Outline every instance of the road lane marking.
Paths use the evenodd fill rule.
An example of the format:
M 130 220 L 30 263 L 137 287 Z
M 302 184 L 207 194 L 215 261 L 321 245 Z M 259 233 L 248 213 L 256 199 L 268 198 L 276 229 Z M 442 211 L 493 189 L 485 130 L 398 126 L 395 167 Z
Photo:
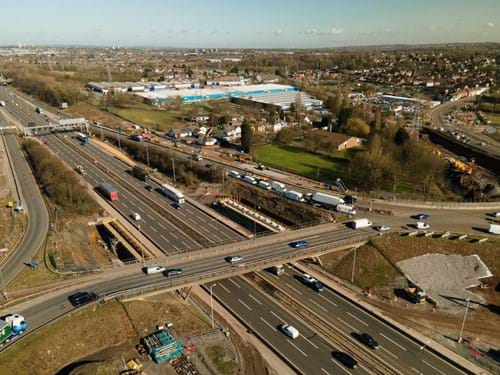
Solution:
M 260 305 L 262 305 L 262 302 L 261 302 L 251 294 L 249 292 L 249 297 L 254 300 L 254 301 Z
M 272 329 L 276 331 L 278 331 L 278 329 L 277 328 L 272 326 L 269 322 L 267 322 L 264 318 L 260 317 L 260 321 L 261 320 L 268 326 Z
M 216 284 L 225 290 L 226 292 L 230 294 L 231 293 L 229 289 L 227 289 L 222 283 L 218 283 L 220 284 Z
M 320 369 L 326 374 L 329 375 L 332 375 L 330 373 L 323 368 Z
M 159 222 L 158 224 L 162 229 L 166 230 L 167 229 L 163 224 Z
M 240 299 L 237 300 L 250 311 L 253 311 L 251 307 L 250 307 Z
M 319 347 L 307 338 L 308 337 L 302 336 L 304 339 L 305 340 L 314 347 L 314 348 L 319 349 Z
M 326 312 L 328 312 L 328 309 L 327 309 L 316 302 L 310 298 L 308 298 L 309 301 L 314 304 L 321 309 Z
M 277 318 L 280 322 L 285 323 L 285 320 L 283 319 L 271 310 L 270 309 L 270 313 Z
M 309 356 L 291 341 L 292 340 L 287 339 L 288 342 L 294 347 L 302 354 L 306 357 L 307 357 Z
M 241 286 L 234 281 L 235 280 L 229 279 L 227 280 L 236 286 L 236 287 L 241 288 Z
M 349 374 L 351 373 L 342 366 L 344 365 L 339 364 L 337 361 L 332 358 L 331 357 L 331 361 L 336 364 L 336 365 L 347 373 Z
M 386 336 L 382 333 L 380 333 L 380 335 L 391 342 L 395 345 L 402 349 L 402 350 L 407 351 L 407 349 L 398 343 Z
M 171 243 L 170 242 L 165 236 L 161 235 L 160 235 L 164 241 L 165 240 L 167 243 Z
M 151 229 L 152 230 L 156 233 L 158 233 L 158 230 L 154 227 L 152 226 L 150 227 Z
M 394 354 L 385 348 L 381 346 L 380 348 L 385 351 L 385 352 L 389 354 L 395 358 L 396 358 L 397 360 L 398 356 Z
M 442 371 L 438 369 L 434 366 L 425 360 L 422 361 L 426 364 L 426 365 L 430 367 L 436 371 L 444 375 L 445 375 L 447 374 Z
M 320 294 L 318 294 L 318 296 L 327 302 L 331 304 L 336 307 L 337 307 L 337 304 L 327 298 Z
M 424 374 L 418 371 L 418 370 L 413 367 L 411 367 L 417 374 L 422 375 Z
M 180 238 L 172 231 L 173 232 L 170 232 L 172 236 L 176 239 Z
M 128 209 L 128 206 L 124 203 L 122 203 L 123 206 Z
M 183 244 L 185 248 L 189 249 L 189 246 L 186 242 L 182 241 L 182 245 Z
M 346 322 L 339 317 L 337 317 L 338 320 L 345 325 L 350 328 L 355 332 L 359 331 L 351 325 Z
M 359 318 L 349 312 L 346 312 L 347 314 L 358 321 L 366 326 L 368 326 L 368 324 Z

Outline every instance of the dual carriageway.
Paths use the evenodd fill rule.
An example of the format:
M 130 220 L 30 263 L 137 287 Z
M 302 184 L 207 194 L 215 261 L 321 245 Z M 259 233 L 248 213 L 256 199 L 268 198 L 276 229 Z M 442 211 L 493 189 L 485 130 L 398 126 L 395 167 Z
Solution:
M 217 281 L 213 290 L 215 297 L 234 313 L 264 340 L 293 365 L 297 371 L 309 374 L 360 373 L 385 373 L 374 370 L 374 366 L 384 366 L 388 363 L 396 363 L 401 373 L 450 374 L 460 374 L 464 372 L 435 355 L 430 355 L 426 362 L 419 361 L 421 351 L 419 343 L 329 289 L 320 295 L 297 281 L 297 271 L 289 267 L 285 274 L 271 281 L 279 288 L 309 301 L 315 312 L 326 324 L 333 326 L 343 335 L 349 335 L 353 332 L 370 332 L 381 343 L 382 348 L 375 356 L 360 344 L 353 344 L 355 340 L 346 338 L 360 353 L 355 355 L 362 365 L 353 371 L 342 366 L 331 358 L 332 344 L 302 319 L 272 299 L 242 277 L 238 277 Z M 134 178 L 128 173 L 130 167 L 93 144 L 83 146 L 73 138 L 60 135 L 46 135 L 47 146 L 70 166 L 81 165 L 88 171 L 84 179 L 93 187 L 104 181 L 110 181 L 118 191 L 120 199 L 112 204 L 126 220 L 137 226 L 136 222 L 129 217 L 132 212 L 140 212 L 142 219 L 139 229 L 164 251 L 165 255 L 180 254 L 206 247 L 206 241 L 212 246 L 243 240 L 242 236 L 195 207 L 187 204 L 180 209 L 172 207 L 169 201 L 157 191 L 150 192 L 145 189 L 145 183 Z M 165 258 L 169 266 L 181 267 L 185 272 L 173 280 L 165 280 L 163 275 L 145 276 L 137 264 L 105 272 L 98 278 L 82 279 L 82 284 L 73 287 L 73 291 L 86 287 L 104 296 L 124 293 L 135 288 L 153 288 L 175 289 L 190 283 L 194 285 L 206 281 L 203 277 L 211 278 L 210 282 L 238 273 L 243 273 L 279 263 L 284 259 L 293 259 L 294 250 L 287 245 L 292 240 L 305 237 L 310 244 L 308 255 L 346 241 L 364 241 L 374 234 L 371 230 L 355 231 L 342 225 L 336 225 L 307 236 L 308 230 L 300 231 L 258 239 L 249 246 L 247 241 L 228 246 L 220 246 L 227 254 L 239 246 L 238 254 L 246 257 L 241 269 L 236 268 L 225 261 L 221 253 L 214 248 L 215 255 L 198 259 L 169 262 L 169 258 Z M 52 319 L 73 310 L 66 297 L 71 291 L 66 291 L 19 305 L 20 312 L 32 322 L 32 327 L 40 326 Z M 48 120 L 35 114 L 28 104 L 20 102 L 11 113 L 23 123 L 37 121 L 42 124 Z M 292 341 L 276 330 L 277 326 L 286 322 L 299 328 L 302 334 L 300 339 Z M 174 226 L 169 215 L 175 216 L 190 228 Z M 296 259 L 307 255 L 298 253 Z

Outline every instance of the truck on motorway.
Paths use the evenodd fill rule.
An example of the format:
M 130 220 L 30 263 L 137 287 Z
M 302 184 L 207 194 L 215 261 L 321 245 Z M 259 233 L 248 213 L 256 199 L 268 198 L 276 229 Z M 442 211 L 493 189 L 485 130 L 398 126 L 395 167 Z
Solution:
M 84 144 L 88 143 L 88 136 L 82 133 L 78 132 L 77 134 L 76 132 L 76 138 Z
M 368 228 L 372 226 L 372 222 L 370 221 L 366 218 L 361 218 L 363 219 L 358 219 L 354 220 L 351 222 L 351 226 L 355 229 L 359 229 Z
M 286 192 L 286 196 L 288 199 L 300 202 L 304 202 L 303 193 L 291 190 Z
M 269 271 L 278 276 L 284 273 L 284 267 L 281 263 L 280 265 L 277 265 L 270 268 Z
M 132 167 L 131 172 L 132 176 L 133 176 L 143 181 L 146 181 L 149 177 L 149 175 L 146 169 L 140 166 L 136 165 Z
M 43 109 L 37 106 L 35 109 L 35 112 L 39 114 L 43 114 Z
M 271 189 L 279 193 L 285 193 L 287 189 L 286 188 L 285 184 L 276 181 L 272 181 L 271 184 Z
M 28 328 L 28 325 L 25 320 L 24 317 L 18 314 L 12 314 L 5 316 L 0 319 L 0 347 L 3 347 L 5 343 L 9 342 L 13 339 L 25 332 Z
M 172 186 L 167 184 L 163 184 L 162 186 L 161 184 L 161 191 L 164 195 L 173 200 L 179 205 L 185 203 L 185 197 L 183 193 L 179 190 Z
M 343 198 L 338 196 L 323 193 L 319 192 L 315 192 L 312 196 L 312 201 L 313 201 L 320 204 L 325 207 L 330 208 L 336 207 L 337 205 L 341 204 L 345 204 L 345 202 Z
M 488 232 L 491 234 L 500 234 L 500 225 L 498 224 L 490 224 L 490 226 Z
M 336 207 L 336 211 L 338 212 L 347 214 L 352 215 L 356 215 L 356 209 L 352 206 L 344 204 L 338 204 Z
M 114 201 L 118 199 L 118 193 L 110 184 L 102 181 L 98 187 L 98 189 L 101 193 L 103 195 L 110 201 Z

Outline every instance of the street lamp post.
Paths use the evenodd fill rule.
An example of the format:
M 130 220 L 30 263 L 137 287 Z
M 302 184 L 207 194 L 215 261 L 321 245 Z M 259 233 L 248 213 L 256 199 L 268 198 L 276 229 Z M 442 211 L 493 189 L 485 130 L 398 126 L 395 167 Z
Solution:
M 421 356 L 420 360 L 418 373 L 419 375 L 422 374 L 422 368 L 424 356 L 425 351 L 426 347 L 429 343 L 429 341 L 427 341 L 424 345 L 420 347 L 421 352 Z
M 459 343 L 459 344 L 463 342 L 463 335 L 466 319 L 470 303 L 470 298 L 467 298 L 467 302 L 466 307 L 462 324 L 459 337 L 457 342 Z
M 144 252 L 142 244 L 139 241 L 139 244 L 141 251 L 142 264 L 144 265 L 145 263 Z M 140 234 L 141 229 L 140 224 L 138 224 L 138 230 Z
M 354 247 L 354 250 L 353 265 L 351 279 L 351 283 L 354 284 L 355 270 L 356 261 L 356 257 L 357 247 Z
M 210 295 L 211 309 L 211 325 L 213 331 L 214 329 L 214 319 L 213 302 L 213 287 L 214 287 L 218 284 L 213 284 L 209 287 L 210 291 Z

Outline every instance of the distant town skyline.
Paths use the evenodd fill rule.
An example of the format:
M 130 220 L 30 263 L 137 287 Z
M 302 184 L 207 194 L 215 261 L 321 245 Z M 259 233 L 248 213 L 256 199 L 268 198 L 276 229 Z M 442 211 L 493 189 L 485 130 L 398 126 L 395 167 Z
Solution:
M 337 0 L 255 0 L 251 2 L 239 3 L 233 0 L 194 0 L 182 2 L 167 0 L 151 0 L 144 2 L 129 0 L 85 1 L 80 4 L 61 0 L 47 0 L 43 2 L 32 0 L 3 0 L 1 7 L 3 17 L 0 26 L 0 46 L 21 44 L 38 45 L 60 45 L 146 47 L 228 48 L 310 48 L 402 44 L 415 44 L 500 42 L 500 0 L 442 0 L 438 1 L 424 0 L 417 1 L 391 0 L 356 0 L 348 2 Z

